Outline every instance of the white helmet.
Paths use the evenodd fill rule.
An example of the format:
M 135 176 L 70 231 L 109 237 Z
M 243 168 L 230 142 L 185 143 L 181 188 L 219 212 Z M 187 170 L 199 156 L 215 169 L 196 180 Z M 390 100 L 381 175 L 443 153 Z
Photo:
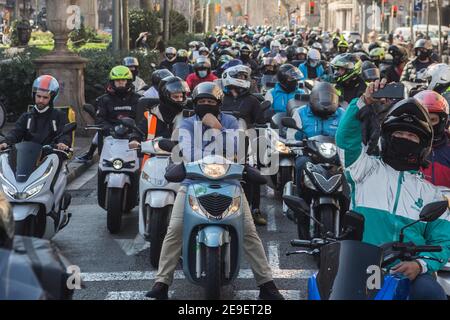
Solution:
M 428 84 L 428 89 L 433 90 L 440 86 L 447 86 L 443 89 L 447 89 L 446 87 L 450 86 L 450 66 L 444 63 L 436 63 L 438 64 L 433 64 L 429 66 L 426 70 L 425 76 L 428 80 L 429 86 Z
M 307 58 L 308 62 L 311 67 L 315 67 L 319 64 L 321 57 L 321 56 L 320 52 L 316 49 L 311 49 L 308 51 Z
M 314 42 L 311 47 L 313 49 L 315 49 L 321 51 L 323 50 L 323 48 L 322 44 L 318 42 Z
M 251 68 L 247 66 L 241 65 L 236 65 L 238 66 L 231 67 L 225 70 L 222 75 L 222 83 L 224 87 L 232 86 L 245 89 L 249 89 L 251 85 Z M 244 76 L 245 79 L 238 78 L 238 76 Z
M 270 45 L 270 49 L 273 50 L 275 48 L 279 48 L 277 49 L 281 50 L 281 43 L 279 41 L 275 40 L 273 40 Z

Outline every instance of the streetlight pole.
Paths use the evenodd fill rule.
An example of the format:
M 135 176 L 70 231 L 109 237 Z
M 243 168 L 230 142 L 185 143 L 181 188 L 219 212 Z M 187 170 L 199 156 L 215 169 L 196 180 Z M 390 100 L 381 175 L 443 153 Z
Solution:
M 128 52 L 130 48 L 129 22 L 128 15 L 129 9 L 129 5 L 128 0 L 122 0 L 123 2 L 122 11 L 123 9 L 123 42 L 122 49 Z
M 169 38 L 170 32 L 169 34 L 170 20 L 170 0 L 164 0 L 164 43 L 166 47 L 168 44 Z
M 117 53 L 120 49 L 120 0 L 113 0 L 112 5 L 112 25 L 113 23 L 112 30 L 112 43 L 113 51 Z

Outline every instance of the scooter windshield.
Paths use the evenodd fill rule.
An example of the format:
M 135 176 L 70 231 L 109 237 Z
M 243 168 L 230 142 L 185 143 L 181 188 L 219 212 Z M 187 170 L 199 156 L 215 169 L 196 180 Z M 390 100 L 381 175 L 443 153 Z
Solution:
M 32 142 L 23 142 L 15 145 L 9 156 L 10 165 L 14 172 L 16 177 L 16 182 L 26 182 L 31 174 L 36 168 L 41 157 L 42 151 L 42 145 Z
M 321 248 L 320 267 L 317 277 L 317 283 L 321 299 L 324 300 L 370 300 L 375 296 L 378 290 L 372 288 L 369 284 L 373 284 L 372 278 L 375 273 L 370 267 L 380 271 L 382 258 L 382 249 L 373 245 L 357 241 L 350 240 L 346 240 L 327 245 Z M 380 283 L 382 287 L 383 278 L 380 273 Z
M 187 63 L 177 62 L 179 63 L 175 63 L 172 67 L 172 71 L 174 75 L 179 77 L 184 80 L 186 80 L 187 77 L 190 73 L 189 65 Z

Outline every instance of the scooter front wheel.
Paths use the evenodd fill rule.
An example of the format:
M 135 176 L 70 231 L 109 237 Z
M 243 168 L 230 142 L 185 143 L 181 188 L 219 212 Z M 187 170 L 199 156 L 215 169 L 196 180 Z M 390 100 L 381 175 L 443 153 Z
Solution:
M 222 264 L 223 264 L 221 251 L 221 247 L 209 247 L 205 246 L 206 252 L 206 256 L 205 275 L 206 273 L 205 282 L 205 296 L 206 300 L 220 300 L 220 294 L 222 274 Z
M 150 224 L 150 232 L 149 236 L 150 244 L 150 263 L 154 268 L 158 268 L 161 251 L 163 242 L 166 234 L 170 218 L 171 206 L 167 206 L 163 208 L 150 208 L 150 206 L 146 206 L 146 217 L 150 220 L 146 222 Z
M 124 205 L 125 207 L 123 189 L 119 188 L 108 188 L 107 193 L 107 227 L 110 233 L 115 234 L 119 232 L 121 228 L 122 214 L 124 211 Z

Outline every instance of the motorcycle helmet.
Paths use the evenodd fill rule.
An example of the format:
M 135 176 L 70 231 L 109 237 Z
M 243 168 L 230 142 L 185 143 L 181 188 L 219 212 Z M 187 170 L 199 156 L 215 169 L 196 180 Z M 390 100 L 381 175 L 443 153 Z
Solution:
M 431 42 L 432 41 L 423 39 L 418 39 L 420 40 L 417 40 L 414 46 L 414 51 L 416 56 L 421 60 L 425 60 L 425 59 L 430 57 L 432 52 L 433 47 Z
M 232 88 L 237 89 L 240 94 L 247 92 L 250 88 L 251 84 L 251 73 L 252 71 L 250 67 L 242 65 L 236 65 L 238 66 L 231 67 L 225 70 L 222 75 L 222 83 L 224 88 Z
M 431 90 L 425 90 L 416 94 L 414 97 L 416 99 L 427 109 L 430 114 L 433 113 L 437 114 L 439 117 L 439 122 L 433 126 L 434 137 L 433 141 L 433 145 L 439 145 L 446 141 L 446 136 L 447 134 L 446 130 L 448 127 L 449 119 L 449 105 L 446 99 L 442 96 L 436 92 Z
M 290 64 L 285 64 L 281 65 L 277 73 L 277 79 L 281 87 L 284 91 L 289 93 L 294 91 L 297 89 L 298 85 L 298 81 L 299 81 L 304 77 L 301 71 L 296 67 Z
M 138 75 L 139 71 L 139 63 L 137 58 L 133 57 L 125 57 L 123 60 L 123 65 L 129 68 L 133 75 L 133 80 L 135 80 Z
M 357 78 L 361 73 L 362 63 L 358 56 L 354 54 L 349 53 L 345 53 L 337 56 L 330 62 L 333 72 L 333 78 L 336 83 L 344 83 Z M 344 73 L 340 71 L 345 70 Z
M 405 48 L 395 45 L 390 45 L 388 49 L 388 53 L 393 57 L 393 61 L 392 61 L 395 66 L 399 65 L 400 63 L 404 63 L 408 61 L 408 54 Z
M 279 65 L 276 59 L 275 59 L 271 57 L 264 57 L 263 59 L 263 63 L 262 70 L 263 74 L 269 75 L 273 75 L 277 74 Z
M 203 56 L 202 56 L 198 58 L 197 59 L 194 65 L 194 71 L 199 78 L 203 79 L 207 77 L 210 74 L 211 70 L 211 63 L 209 59 Z
M 191 41 L 188 45 L 190 51 L 197 51 L 199 48 L 199 43 L 196 41 Z
M 310 49 L 307 55 L 307 60 L 309 65 L 314 68 L 315 66 L 316 68 L 319 64 L 321 59 L 321 55 L 319 51 L 315 49 Z
M 419 170 L 421 166 L 425 166 L 427 156 L 431 151 L 433 139 L 433 130 L 430 118 L 427 110 L 416 98 L 409 98 L 399 101 L 390 108 L 383 121 L 381 127 L 381 156 L 384 162 L 399 171 Z M 418 143 L 402 138 L 396 137 L 392 134 L 397 131 L 404 131 L 412 133 L 418 136 L 420 142 Z
M 165 56 L 168 61 L 171 62 L 175 61 L 177 56 L 177 51 L 176 49 L 172 47 L 167 47 L 165 51 Z
M 364 61 L 362 64 L 362 77 L 365 82 L 373 82 L 380 79 L 381 78 L 380 74 L 380 70 L 378 68 L 373 62 L 369 61 Z
M 362 42 L 357 42 L 359 43 L 355 43 L 353 47 L 353 51 L 354 53 L 359 52 L 367 53 L 366 52 L 364 48 L 364 46 Z
M 249 59 L 252 53 L 253 49 L 251 45 L 245 44 L 240 48 L 240 55 L 241 59 L 245 60 Z
M 151 80 L 152 86 L 157 89 L 158 89 L 161 80 L 167 77 L 173 76 L 173 75 L 169 70 L 165 69 L 159 69 L 161 70 L 156 70 L 152 73 Z
M 201 47 L 199 50 L 199 54 L 206 57 L 209 57 L 210 54 L 210 50 L 206 47 Z
M 315 49 L 319 51 L 319 53 L 321 53 L 323 49 L 323 47 L 321 43 L 317 42 L 316 42 L 312 44 L 311 49 Z
M 177 52 L 177 62 L 188 63 L 189 59 L 189 52 L 187 50 L 183 49 L 179 49 Z
M 425 77 L 428 81 L 428 89 L 433 90 L 439 93 L 446 91 L 450 86 L 450 66 L 444 63 L 439 63 L 437 64 L 433 64 L 428 67 L 425 73 Z
M 347 41 L 345 40 L 340 40 L 337 45 L 338 52 L 341 53 L 339 54 L 346 53 L 348 50 L 349 46 Z
M 14 230 L 15 230 L 14 223 L 14 217 L 10 205 L 2 193 L 0 196 L 0 249 L 11 250 L 13 246 Z
M 307 49 L 303 47 L 298 47 L 300 48 L 296 48 L 296 60 L 305 61 L 307 57 L 308 51 Z
M 125 66 L 117 66 L 113 68 L 112 68 L 109 75 L 110 84 L 113 90 L 118 94 L 125 94 L 132 91 L 133 89 L 133 76 L 129 68 Z M 127 80 L 127 83 L 125 87 L 116 87 L 115 85 L 115 81 L 118 80 Z
M 339 97 L 337 92 L 334 86 L 327 82 L 317 82 L 312 89 L 310 97 L 310 101 L 311 111 L 317 116 L 325 119 L 334 114 L 339 106 Z
M 202 119 L 207 113 L 210 113 L 217 117 L 220 113 L 220 108 L 222 104 L 223 96 L 224 96 L 223 92 L 218 85 L 212 82 L 204 82 L 196 86 L 192 94 L 192 98 L 194 106 L 194 110 L 197 116 Z M 206 105 L 199 104 L 199 100 L 205 98 L 217 101 L 217 105 L 204 104 Z
M 52 106 L 59 93 L 59 84 L 57 80 L 53 77 L 49 75 L 42 75 L 35 79 L 32 86 L 32 94 L 33 102 L 34 104 L 36 93 L 37 91 L 41 91 L 45 92 L 50 93 L 50 100 L 49 105 Z
M 165 107 L 172 109 L 175 114 L 181 112 L 186 105 L 187 101 L 187 97 L 190 92 L 189 86 L 187 84 L 184 80 L 178 77 L 174 76 L 170 76 L 163 79 L 160 83 L 158 90 L 160 100 Z M 171 98 L 171 95 L 175 93 L 183 93 L 183 101 L 176 101 Z
M 376 64 L 375 65 L 379 66 L 379 64 L 383 61 L 385 57 L 385 53 L 384 48 L 380 47 L 379 48 L 375 48 L 370 51 L 369 54 L 371 61 Z

